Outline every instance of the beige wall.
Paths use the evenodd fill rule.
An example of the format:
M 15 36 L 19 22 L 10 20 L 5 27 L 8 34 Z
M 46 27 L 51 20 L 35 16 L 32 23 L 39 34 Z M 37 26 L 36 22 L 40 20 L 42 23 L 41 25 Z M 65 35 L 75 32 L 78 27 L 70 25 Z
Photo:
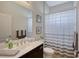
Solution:
M 33 21 L 33 38 L 34 36 L 37 40 L 41 39 L 40 36 L 43 36 L 43 32 L 40 34 L 36 34 L 36 28 L 37 26 L 41 26 L 42 28 L 42 21 L 40 24 L 36 23 L 36 15 L 39 15 L 37 14 L 41 15 L 42 18 L 43 12 L 43 2 L 40 1 L 40 2 L 35 1 L 37 2 L 32 2 L 32 9 Z M 41 20 L 43 21 L 43 17 Z
M 76 22 L 78 35 L 78 51 L 79 49 L 79 2 L 77 2 L 76 5 L 76 9 L 77 17 L 76 15 L 77 19 L 76 17 L 77 22 Z

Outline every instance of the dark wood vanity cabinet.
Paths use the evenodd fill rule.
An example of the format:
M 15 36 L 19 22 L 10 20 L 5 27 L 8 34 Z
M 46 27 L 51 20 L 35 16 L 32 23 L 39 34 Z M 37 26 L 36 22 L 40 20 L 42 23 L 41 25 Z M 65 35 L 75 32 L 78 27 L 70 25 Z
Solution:
M 43 58 L 43 44 L 39 46 L 29 52 L 19 58 Z

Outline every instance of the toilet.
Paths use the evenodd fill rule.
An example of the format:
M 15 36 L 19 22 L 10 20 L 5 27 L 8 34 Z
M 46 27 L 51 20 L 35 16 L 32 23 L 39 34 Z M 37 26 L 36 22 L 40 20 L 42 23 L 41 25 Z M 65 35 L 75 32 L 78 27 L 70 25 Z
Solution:
M 47 58 L 52 58 L 53 54 L 54 54 L 54 50 L 52 48 L 46 47 L 45 47 L 43 51 L 44 51 L 44 57 Z

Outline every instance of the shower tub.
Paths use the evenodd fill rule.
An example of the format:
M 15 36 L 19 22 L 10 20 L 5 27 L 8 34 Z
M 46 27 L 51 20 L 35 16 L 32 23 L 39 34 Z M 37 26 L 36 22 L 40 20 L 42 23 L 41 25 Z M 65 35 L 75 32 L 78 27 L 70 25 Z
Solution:
M 66 42 L 60 41 L 61 39 L 59 39 L 51 38 L 55 40 L 47 39 L 45 40 L 44 45 L 44 51 L 43 49 L 44 53 L 44 57 L 47 58 L 58 58 L 61 57 L 59 58 L 68 57 L 76 57 L 74 55 L 74 51 L 73 44 L 70 44 L 70 41 L 69 44 Z M 49 50 L 50 50 L 50 51 L 49 52 Z M 58 40 L 59 40 L 59 41 L 58 41 Z
M 43 47 L 44 54 L 44 58 L 52 58 L 55 51 L 51 48 L 47 47 L 45 47 L 44 49 Z

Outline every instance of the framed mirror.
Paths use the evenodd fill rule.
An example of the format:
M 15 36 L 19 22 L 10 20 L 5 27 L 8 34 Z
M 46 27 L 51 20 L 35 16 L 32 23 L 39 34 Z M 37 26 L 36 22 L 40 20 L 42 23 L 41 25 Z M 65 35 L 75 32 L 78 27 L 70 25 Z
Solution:
M 36 29 L 36 34 L 41 34 L 41 26 L 37 26 Z
M 40 15 L 36 15 L 36 21 L 37 23 L 41 23 L 41 16 Z

